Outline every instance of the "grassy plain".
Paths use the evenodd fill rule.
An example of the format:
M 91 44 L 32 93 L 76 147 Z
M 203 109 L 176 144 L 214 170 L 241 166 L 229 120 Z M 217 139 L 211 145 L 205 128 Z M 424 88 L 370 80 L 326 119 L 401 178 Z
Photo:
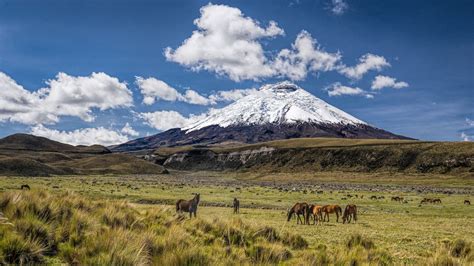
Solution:
M 443 265 L 450 262 L 465 265 L 474 263 L 474 251 L 467 251 L 474 241 L 474 212 L 472 206 L 462 204 L 467 199 L 474 203 L 473 179 L 469 177 L 422 175 L 342 173 L 306 174 L 281 174 L 201 172 L 196 173 L 174 172 L 168 175 L 96 176 L 0 177 L 0 197 L 13 197 L 11 193 L 32 193 L 31 197 L 41 201 L 40 193 L 45 193 L 44 197 L 53 202 L 67 201 L 69 197 L 75 201 L 85 201 L 98 208 L 74 214 L 87 220 L 91 234 L 100 232 L 97 224 L 104 226 L 104 237 L 113 237 L 111 230 L 120 230 L 124 238 L 130 237 L 136 245 L 146 245 L 139 241 L 146 236 L 156 236 L 160 252 L 153 253 L 153 245 L 146 247 L 151 250 L 138 261 L 123 261 L 134 263 L 155 263 L 165 261 L 171 264 L 182 264 L 177 255 L 166 254 L 173 244 L 185 249 L 189 241 L 184 239 L 182 244 L 171 242 L 173 237 L 166 223 L 179 232 L 187 234 L 199 245 L 192 247 L 200 257 L 193 262 L 205 264 L 253 263 L 288 264 L 335 264 L 346 265 L 353 261 L 371 264 L 420 264 Z M 335 222 L 335 216 L 331 216 L 331 221 L 320 226 L 297 225 L 295 220 L 286 222 L 286 211 L 293 203 L 302 201 L 320 204 L 356 204 L 359 208 L 359 221 L 354 224 L 344 224 Z M 192 198 L 193 191 L 201 193 L 201 205 L 198 211 L 199 219 L 181 221 L 174 213 L 174 202 L 180 198 Z M 68 250 L 72 240 L 67 240 L 53 253 L 44 253 L 47 262 L 51 264 L 65 262 L 72 263 L 74 258 L 84 263 L 89 251 L 72 256 Z M 11 208 L 3 213 L 13 223 L 21 238 L 22 227 L 14 223 L 44 223 L 46 227 L 58 229 L 50 222 L 35 218 L 15 217 Z M 225 243 L 234 229 L 245 235 L 249 243 L 229 244 Z M 277 241 L 257 238 L 259 230 L 266 227 L 272 228 L 279 236 Z M 290 243 L 288 234 L 302 236 L 308 246 L 298 247 Z M 442 199 L 442 204 L 420 206 L 419 201 L 425 197 L 434 197 Z M 240 214 L 234 215 L 229 207 L 234 197 L 239 198 L 242 206 Z M 122 226 L 122 221 L 128 215 L 142 226 L 135 228 Z M 106 218 L 112 208 L 116 208 L 117 227 Z M 96 251 L 101 254 L 103 262 L 112 262 L 112 256 L 105 251 Z M 408 203 L 392 202 L 390 196 L 403 196 Z M 32 192 L 18 191 L 22 183 L 32 186 Z M 349 242 L 360 236 L 362 240 L 354 250 Z M 124 252 L 124 258 L 138 252 L 139 248 L 117 252 Z M 77 246 L 100 244 L 87 242 L 92 240 L 86 237 Z M 461 256 L 456 250 L 456 245 L 462 245 Z M 369 199 L 372 195 L 385 198 L 376 200 Z M 200 228 L 207 223 L 212 229 Z M 116 207 L 125 204 L 128 208 Z M 5 226 L 0 226 L 0 230 L 5 230 Z

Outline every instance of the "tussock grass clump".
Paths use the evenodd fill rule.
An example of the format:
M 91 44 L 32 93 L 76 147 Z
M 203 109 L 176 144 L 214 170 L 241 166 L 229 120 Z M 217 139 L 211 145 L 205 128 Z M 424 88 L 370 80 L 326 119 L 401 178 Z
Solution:
M 44 249 L 42 245 L 38 242 L 34 240 L 30 240 L 24 239 L 19 236 L 15 235 L 8 235 L 3 237 L 0 241 L 0 258 L 2 258 L 3 262 L 7 264 L 19 265 L 28 264 L 40 264 L 44 262 L 44 254 L 43 256 Z
M 346 244 L 347 248 L 351 249 L 356 247 L 360 246 L 368 250 L 369 249 L 371 249 L 375 247 L 374 243 L 371 240 L 364 237 L 358 234 L 354 235 L 352 235 L 349 239 Z
M 246 248 L 246 255 L 251 258 L 254 263 L 263 263 L 261 264 L 270 263 L 276 263 L 288 260 L 292 257 L 292 253 L 285 247 L 280 244 L 276 243 L 270 244 L 264 244 L 258 243 Z

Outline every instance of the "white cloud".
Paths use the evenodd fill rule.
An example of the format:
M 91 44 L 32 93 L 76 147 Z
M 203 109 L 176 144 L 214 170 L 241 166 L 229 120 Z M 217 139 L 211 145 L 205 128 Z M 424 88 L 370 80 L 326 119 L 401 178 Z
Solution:
M 206 114 L 199 115 L 195 115 L 191 114 L 190 116 L 186 117 L 175 111 L 155 111 L 157 112 L 140 113 L 138 114 L 139 118 L 143 119 L 147 125 L 156 129 L 161 130 L 167 130 L 173 128 L 182 128 L 193 123 L 198 121 L 204 118 Z
M 331 0 L 331 7 L 330 9 L 332 13 L 336 15 L 340 15 L 344 14 L 347 10 L 348 8 L 348 4 L 344 1 L 346 0 Z
M 279 28 L 276 22 L 271 21 L 267 27 L 262 27 L 258 21 L 244 15 L 240 9 L 224 5 L 218 5 L 208 4 L 200 9 L 201 16 L 193 22 L 198 28 L 175 49 L 167 47 L 164 52 L 166 59 L 196 71 L 204 70 L 228 77 L 233 81 L 252 80 L 259 80 L 275 77 L 284 77 L 294 80 L 304 80 L 309 73 L 316 73 L 337 70 L 342 74 L 352 79 L 361 79 L 365 73 L 371 70 L 381 71 L 385 67 L 391 66 L 384 57 L 368 53 L 361 57 L 357 66 L 348 67 L 340 63 L 342 57 L 339 52 L 331 53 L 324 51 L 314 38 L 306 31 L 302 30 L 298 35 L 295 41 L 289 49 L 283 49 L 276 53 L 272 51 L 265 51 L 261 43 L 263 38 L 273 38 L 284 34 L 283 29 Z M 345 0 L 332 0 L 332 11 L 341 15 L 348 7 Z
M 179 92 L 174 88 L 168 85 L 168 84 L 161 80 L 151 77 L 149 78 L 137 77 L 135 82 L 139 88 L 143 96 L 144 96 L 143 103 L 147 105 L 152 105 L 155 101 L 159 100 L 172 101 L 181 101 L 193 104 L 204 105 L 214 104 L 215 103 L 193 90 L 189 89 L 186 91 L 184 95 Z
M 350 67 L 345 66 L 340 68 L 339 72 L 349 78 L 354 79 L 361 79 L 368 71 L 372 70 L 381 71 L 385 67 L 389 67 L 390 65 L 386 59 L 382 56 L 372 54 L 368 53 L 359 58 L 359 62 L 356 66 Z
M 338 82 L 331 84 L 330 86 L 326 88 L 327 91 L 329 96 L 337 96 L 348 95 L 353 96 L 357 95 L 364 96 L 367 98 L 371 98 L 375 97 L 371 94 L 363 90 L 358 87 L 353 87 L 345 86 Z
M 328 53 L 321 49 L 317 43 L 307 31 L 301 31 L 292 45 L 292 49 L 284 49 L 279 52 L 273 63 L 273 67 L 278 75 L 287 77 L 293 80 L 300 80 L 304 79 L 309 71 L 316 72 L 322 72 L 335 70 L 337 63 L 341 60 L 341 55 L 338 53 Z
M 468 126 L 474 127 L 474 120 L 472 120 L 468 118 L 466 118 L 465 121 Z
M 398 89 L 408 87 L 408 83 L 401 81 L 396 82 L 396 79 L 388 76 L 387 76 L 380 75 L 376 76 L 372 83 L 371 88 L 373 90 L 379 90 L 386 87 Z
M 474 140 L 474 136 L 466 134 L 465 132 L 461 132 L 461 139 L 464 141 L 472 141 Z
M 123 134 L 135 137 L 139 136 L 139 132 L 135 131 L 131 125 L 127 122 L 121 130 L 121 134 L 122 132 Z
M 34 135 L 44 137 L 64 143 L 67 143 L 73 145 L 89 145 L 98 144 L 106 146 L 123 143 L 129 140 L 127 136 L 113 130 L 107 129 L 102 127 L 94 128 L 86 128 L 78 129 L 71 131 L 61 131 L 47 128 L 40 124 L 32 127 L 30 133 Z
M 230 102 L 236 101 L 244 97 L 257 92 L 259 90 L 254 88 L 249 88 L 251 89 L 235 89 L 227 91 L 219 91 L 216 93 L 210 96 L 209 97 L 210 100 L 217 102 L 221 101 Z
M 175 49 L 169 47 L 165 49 L 165 56 L 167 60 L 179 63 L 196 71 L 203 70 L 214 72 L 220 75 L 225 75 L 235 81 L 250 79 L 256 80 L 263 77 L 269 77 L 274 75 L 274 71 L 268 63 L 262 47 L 258 40 L 264 38 L 270 38 L 284 34 L 283 30 L 279 28 L 276 22 L 270 21 L 269 25 L 265 28 L 260 26 L 259 22 L 247 17 L 237 8 L 230 7 L 225 5 L 218 5 L 208 4 L 200 9 L 201 17 L 195 20 L 194 23 L 198 29 L 193 32 L 191 36 L 182 43 L 182 45 Z
M 46 81 L 48 87 L 32 92 L 25 89 L 4 73 L 0 72 L 0 121 L 8 120 L 25 124 L 53 124 L 58 122 L 60 116 L 73 116 L 81 118 L 82 120 L 90 122 L 94 120 L 93 109 L 96 108 L 103 110 L 132 106 L 133 102 L 132 92 L 127 87 L 126 83 L 120 82 L 117 78 L 109 76 L 104 73 L 93 73 L 89 76 L 83 77 L 76 77 L 70 76 L 64 73 L 58 73 L 55 79 Z

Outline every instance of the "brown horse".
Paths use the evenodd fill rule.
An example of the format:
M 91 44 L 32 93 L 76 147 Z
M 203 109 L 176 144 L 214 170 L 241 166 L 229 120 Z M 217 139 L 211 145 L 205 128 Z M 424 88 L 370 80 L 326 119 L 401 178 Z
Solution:
M 433 199 L 432 198 L 432 202 L 433 204 L 437 203 L 441 204 L 441 202 L 442 204 L 441 199 L 437 198 Z
M 240 205 L 240 203 L 238 199 L 236 198 L 234 198 L 233 203 L 234 214 L 235 214 L 239 213 Z
M 347 205 L 344 211 L 343 216 L 343 225 L 346 221 L 349 223 L 350 223 L 352 218 L 353 218 L 355 223 L 357 220 L 357 209 L 356 205 L 352 204 L 348 204 L 350 205 Z
M 21 188 L 19 189 L 24 190 L 22 189 L 30 190 L 31 189 L 29 185 L 27 184 L 21 185 Z
M 395 196 L 393 197 L 391 197 L 391 201 L 394 201 L 403 202 L 404 197 L 403 199 L 403 197 Z
M 312 215 L 313 217 L 313 224 L 316 224 L 318 221 L 319 225 L 322 221 L 322 206 L 320 205 L 310 205 L 308 209 L 307 217 L 308 223 L 309 225 L 309 220 Z
M 464 204 L 467 205 L 471 205 L 471 204 L 469 200 L 464 200 Z
M 290 221 L 294 213 L 297 217 L 297 224 L 302 223 L 300 224 L 305 224 L 308 220 L 307 216 L 308 210 L 309 207 L 307 203 L 296 203 L 288 212 L 287 217 L 287 221 Z M 300 215 L 304 216 L 302 221 Z
M 200 194 L 198 193 L 197 192 L 192 200 L 185 200 L 181 199 L 176 202 L 176 212 L 182 213 L 183 212 L 189 212 L 190 214 L 190 218 L 192 218 L 193 213 L 195 218 L 196 217 L 197 209 L 200 199 Z
M 329 222 L 329 214 L 331 213 L 335 213 L 336 215 L 336 220 L 338 223 L 339 216 L 342 215 L 342 208 L 338 205 L 326 205 L 322 207 L 322 212 L 324 213 L 323 222 L 326 221 L 326 217 L 327 218 L 327 222 Z

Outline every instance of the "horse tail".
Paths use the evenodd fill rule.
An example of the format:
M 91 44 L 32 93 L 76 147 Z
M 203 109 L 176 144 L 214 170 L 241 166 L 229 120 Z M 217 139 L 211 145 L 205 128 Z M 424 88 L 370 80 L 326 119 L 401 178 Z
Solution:
M 179 205 L 180 203 L 180 201 L 177 201 L 176 204 L 176 211 L 177 213 L 180 209 Z

